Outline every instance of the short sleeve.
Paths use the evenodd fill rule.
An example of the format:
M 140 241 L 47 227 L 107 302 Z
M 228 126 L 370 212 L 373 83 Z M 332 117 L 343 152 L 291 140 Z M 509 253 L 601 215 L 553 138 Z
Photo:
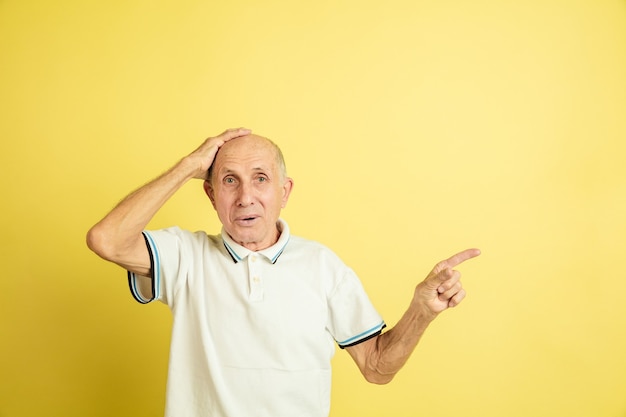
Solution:
M 340 281 L 329 297 L 329 321 L 327 325 L 329 331 L 341 349 L 358 344 L 380 334 L 386 326 L 382 318 L 372 304 L 356 274 L 348 268 Z
M 174 301 L 176 289 L 187 275 L 185 271 L 189 269 L 188 263 L 190 258 L 192 240 L 189 235 L 193 235 L 176 227 L 166 229 L 155 231 L 144 231 L 143 234 L 150 257 L 151 269 L 151 293 L 146 294 L 145 287 L 140 285 L 140 280 L 145 279 L 129 271 L 128 275 L 129 285 L 131 293 L 136 300 L 143 304 L 156 300 L 161 301 L 169 305 Z

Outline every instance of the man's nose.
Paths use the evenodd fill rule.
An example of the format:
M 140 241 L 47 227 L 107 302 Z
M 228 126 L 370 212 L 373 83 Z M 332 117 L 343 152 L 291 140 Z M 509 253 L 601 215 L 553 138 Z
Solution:
M 250 184 L 246 183 L 242 183 L 239 188 L 238 200 L 237 202 L 239 206 L 246 206 L 250 205 L 254 203 L 254 199 L 253 188 Z

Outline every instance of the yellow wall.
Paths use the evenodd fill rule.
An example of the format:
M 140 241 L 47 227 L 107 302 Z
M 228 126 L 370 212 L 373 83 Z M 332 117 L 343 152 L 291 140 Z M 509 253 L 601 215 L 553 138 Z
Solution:
M 483 256 L 462 267 L 469 296 L 460 308 L 445 314 L 431 327 L 414 357 L 391 385 L 368 386 L 343 351 L 336 355 L 332 416 L 495 416 L 626 417 L 626 279 L 623 262 L 626 254 L 626 2 L 617 0 L 441 1 L 278 1 L 118 0 L 109 2 L 0 0 L 0 91 L 2 276 L 0 282 L 0 416 L 149 416 L 162 415 L 171 317 L 164 305 L 140 306 L 130 299 L 123 271 L 98 259 L 84 246 L 84 233 L 123 195 L 164 170 L 208 136 L 241 124 L 282 144 L 296 187 L 284 216 L 296 234 L 325 242 L 356 269 L 388 324 L 398 321 L 416 285 L 436 261 L 470 245 L 482 248 Z M 219 224 L 198 183 L 186 185 L 153 221 L 153 228 L 171 224 L 217 232 Z

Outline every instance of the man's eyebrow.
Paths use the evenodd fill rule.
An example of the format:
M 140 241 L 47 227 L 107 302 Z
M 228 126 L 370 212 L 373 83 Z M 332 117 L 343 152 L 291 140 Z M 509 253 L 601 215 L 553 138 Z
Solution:
M 228 168 L 223 168 L 218 171 L 222 174 L 228 174 L 236 172 L 232 169 Z
M 240 175 L 236 170 L 231 168 L 225 167 L 223 167 L 223 168 L 219 170 L 219 175 Z M 263 173 L 270 172 L 272 168 L 268 167 L 264 167 L 261 166 L 257 167 L 253 167 L 251 171 L 255 173 L 261 172 Z

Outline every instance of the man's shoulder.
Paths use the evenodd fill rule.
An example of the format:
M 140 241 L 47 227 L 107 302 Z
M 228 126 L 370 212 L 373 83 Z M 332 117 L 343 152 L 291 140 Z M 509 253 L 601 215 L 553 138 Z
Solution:
M 212 235 L 207 233 L 206 231 L 200 230 L 193 231 L 176 226 L 171 226 L 166 228 L 151 230 L 145 232 L 150 236 L 157 239 L 174 239 L 191 244 L 207 244 L 211 245 L 222 244 L 222 237 L 220 234 Z
M 289 244 L 299 247 L 312 249 L 329 250 L 330 252 L 330 248 L 318 241 L 292 234 L 289 238 Z
M 339 260 L 339 258 L 335 252 L 328 246 L 318 241 L 299 236 L 291 235 L 288 244 L 290 251 L 308 256 L 315 256 Z

